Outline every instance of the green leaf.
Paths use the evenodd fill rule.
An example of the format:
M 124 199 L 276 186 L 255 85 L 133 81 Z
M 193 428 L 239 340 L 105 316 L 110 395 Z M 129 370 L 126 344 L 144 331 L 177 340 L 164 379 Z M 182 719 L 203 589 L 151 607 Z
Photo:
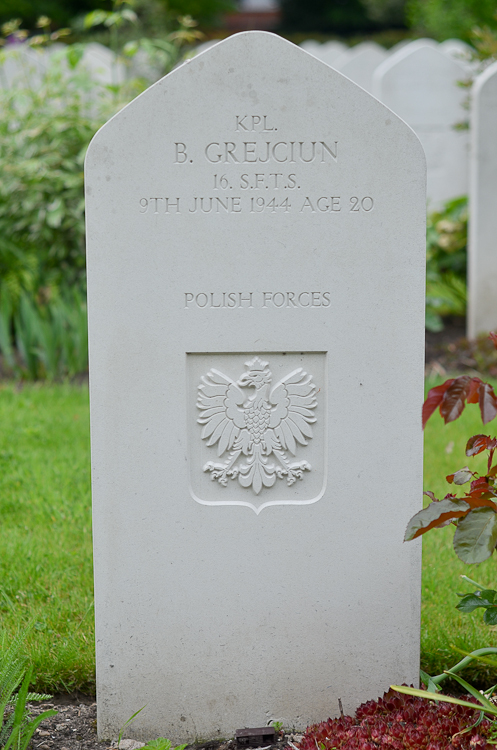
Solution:
M 97 25 L 104 24 L 111 12 L 99 9 L 91 12 L 87 14 L 84 18 L 84 28 L 87 29 Z
M 449 696 L 441 694 L 434 693 L 419 689 L 411 688 L 404 686 L 390 685 L 392 689 L 405 694 L 430 700 L 445 702 L 470 708 L 476 711 L 481 710 L 493 716 L 497 716 L 497 707 L 492 704 L 492 708 L 480 707 L 474 703 Z
M 426 686 L 428 686 L 429 681 L 431 680 L 431 676 L 427 673 L 420 669 L 420 679 L 422 683 Z
M 71 69 L 75 69 L 78 64 L 82 58 L 84 53 L 84 49 L 82 45 L 71 45 L 67 50 L 66 57 Z
M 471 613 L 477 608 L 486 606 L 480 601 L 480 599 L 473 594 L 465 595 L 456 606 L 456 609 L 464 613 Z
M 137 22 L 137 14 L 132 10 L 128 8 L 124 8 L 121 12 L 122 17 L 127 20 L 133 23 Z
M 450 670 L 446 670 L 446 673 L 454 679 L 471 695 L 482 704 L 483 707 L 493 709 L 495 708 L 495 704 L 493 704 L 489 701 L 487 697 L 482 694 L 468 682 L 454 672 Z
M 476 590 L 475 594 L 484 604 L 486 606 L 490 606 L 494 605 L 497 592 L 496 590 L 485 589 L 481 589 L 477 591 Z
M 160 737 L 146 744 L 141 750 L 171 750 L 172 745 L 171 741 L 165 738 Z
M 475 509 L 459 520 L 453 540 L 454 549 L 458 557 L 464 562 L 468 564 L 481 563 L 492 555 L 497 542 L 497 515 L 491 508 L 483 507 Z
M 425 531 L 443 523 L 447 520 L 458 517 L 469 510 L 470 506 L 464 500 L 444 498 L 443 500 L 433 502 L 410 519 L 405 534 L 404 541 L 408 541 L 415 538 Z
M 490 625 L 497 625 L 497 606 L 493 606 L 486 609 L 483 618 L 485 624 Z
M 118 749 L 120 745 L 120 744 L 123 734 L 125 728 L 132 723 L 141 711 L 144 710 L 145 706 L 143 706 L 134 713 L 128 719 L 124 724 L 120 730 L 118 736 Z

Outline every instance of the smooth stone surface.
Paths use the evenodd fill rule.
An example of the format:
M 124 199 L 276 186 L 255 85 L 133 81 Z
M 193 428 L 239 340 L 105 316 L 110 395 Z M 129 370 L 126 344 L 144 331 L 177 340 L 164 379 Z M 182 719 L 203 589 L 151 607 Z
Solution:
M 320 60 L 328 65 L 332 65 L 334 61 L 348 49 L 346 45 L 338 41 L 331 41 L 321 44 L 313 40 L 308 40 L 301 43 L 300 47 Z
M 392 46 L 389 50 L 389 53 L 392 55 L 403 49 L 409 45 L 424 46 L 432 46 L 436 48 L 439 46 L 439 43 L 434 40 L 430 38 L 418 38 L 420 39 L 411 40 L 405 39 Z
M 146 705 L 126 733 L 137 740 L 160 734 L 177 742 L 199 737 L 231 737 L 237 728 L 264 726 L 276 719 L 298 731 L 337 712 L 339 696 L 347 714 L 395 682 L 418 682 L 419 657 L 420 544 L 402 544 L 406 521 L 421 507 L 422 439 L 419 416 L 424 381 L 425 165 L 421 145 L 412 130 L 374 98 L 339 73 L 280 37 L 259 31 L 234 35 L 184 64 L 133 101 L 100 130 L 87 151 L 86 180 L 98 722 L 100 736 L 112 736 L 139 707 Z
M 375 70 L 382 62 L 388 58 L 388 52 L 381 46 L 373 42 L 364 42 L 346 51 L 340 56 L 334 59 L 332 65 L 335 68 L 366 90 L 371 92 L 373 83 L 373 74 Z
M 455 130 L 454 126 L 468 118 L 463 104 L 467 93 L 457 83 L 466 78 L 467 72 L 465 65 L 443 53 L 433 44 L 427 44 L 423 41 L 416 41 L 402 48 L 392 55 L 374 71 L 373 94 L 409 124 L 421 140 L 427 159 L 427 192 L 430 208 L 434 209 L 450 199 L 467 194 L 468 186 L 468 130 Z
M 497 329 L 497 165 L 497 63 L 493 63 L 476 79 L 472 93 L 470 179 L 470 212 L 468 258 L 468 304 L 467 325 L 468 337 L 472 339 L 481 333 L 486 333 Z

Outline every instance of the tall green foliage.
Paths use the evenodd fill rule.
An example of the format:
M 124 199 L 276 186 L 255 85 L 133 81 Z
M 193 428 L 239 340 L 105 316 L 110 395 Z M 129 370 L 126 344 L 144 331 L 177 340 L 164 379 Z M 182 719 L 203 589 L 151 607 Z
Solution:
M 84 46 L 70 46 L 50 56 L 40 57 L 40 73 L 33 73 L 23 49 L 0 51 L 0 66 L 8 61 L 18 66 L 18 77 L 10 87 L 0 88 L 0 269 L 0 348 L 4 372 L 31 378 L 44 377 L 53 378 L 84 371 L 87 363 L 87 335 L 85 294 L 85 269 L 83 163 L 87 145 L 96 131 L 131 94 L 124 86 L 118 90 L 95 81 L 81 62 Z
M 375 29 L 377 25 L 369 16 L 361 0 L 282 0 L 282 25 L 285 30 L 304 32 L 326 32 L 336 34 L 347 34 L 365 32 Z
M 36 729 L 44 719 L 57 714 L 54 710 L 45 711 L 34 719 L 30 719 L 26 704 L 28 700 L 32 701 L 48 699 L 52 696 L 28 692 L 29 685 L 32 675 L 32 670 L 27 671 L 25 661 L 21 656 L 22 636 L 17 635 L 11 642 L 8 648 L 0 652 L 0 749 L 5 750 L 26 750 Z
M 447 202 L 441 209 L 429 214 L 427 220 L 427 276 L 426 299 L 426 328 L 431 331 L 439 331 L 443 329 L 443 316 L 464 316 L 466 311 L 466 281 L 467 247 L 468 199 L 464 196 Z
M 24 85 L 23 70 L 28 64 L 23 56 L 19 54 L 20 79 L 10 88 L 0 88 L 0 236 L 0 292 L 7 286 L 15 304 L 22 291 L 34 294 L 42 287 L 52 289 L 65 284 L 83 283 L 85 268 L 83 179 L 83 162 L 88 143 L 98 128 L 113 113 L 119 102 L 107 87 L 91 79 L 90 74 L 80 62 L 84 50 L 80 47 L 68 47 L 48 58 L 46 71 L 41 75 L 39 85 Z M 17 53 L 3 50 L 0 54 L 0 66 Z
M 121 64 L 128 65 L 128 74 L 120 85 L 105 85 L 84 64 L 85 45 L 69 45 L 58 51 L 32 48 L 49 44 L 54 35 L 50 30 L 50 18 L 40 18 L 37 25 L 40 32 L 33 36 L 21 28 L 18 19 L 3 25 L 2 32 L 25 44 L 0 47 L 0 336 L 1 368 L 3 372 L 33 379 L 47 377 L 52 379 L 81 372 L 87 369 L 87 331 L 85 295 L 86 284 L 83 167 L 86 150 L 93 135 L 111 116 L 147 86 L 149 82 L 129 75 L 130 59 L 140 50 L 159 76 L 168 72 L 181 58 L 184 48 L 200 37 L 190 16 L 181 18 L 173 30 L 159 39 L 142 39 L 124 44 L 120 27 L 139 20 L 132 8 L 135 0 L 113 0 L 112 10 L 89 13 L 85 21 L 86 28 L 102 26 L 112 31 L 113 46 Z M 5 72 L 7 63 L 18 69 L 13 80 Z
M 459 38 L 470 42 L 472 31 L 475 26 L 485 26 L 497 29 L 496 6 L 495 0 L 408 0 L 408 17 L 412 26 L 421 33 L 427 33 L 441 41 L 450 38 Z

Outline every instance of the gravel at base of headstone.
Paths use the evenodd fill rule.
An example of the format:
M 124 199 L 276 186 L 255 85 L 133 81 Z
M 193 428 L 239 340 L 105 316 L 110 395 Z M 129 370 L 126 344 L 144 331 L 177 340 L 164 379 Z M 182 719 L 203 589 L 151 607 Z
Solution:
M 99 735 L 112 737 L 138 708 L 146 706 L 125 731 L 131 740 L 163 735 L 175 742 L 232 736 L 238 727 L 263 727 L 275 720 L 298 731 L 328 716 L 341 700 L 349 713 L 393 683 L 417 682 L 419 661 L 420 545 L 403 546 L 405 522 L 419 509 L 422 497 L 422 436 L 418 414 L 423 397 L 425 250 L 425 161 L 417 136 L 395 114 L 344 76 L 277 35 L 246 31 L 211 47 L 152 86 L 99 130 L 88 150 L 86 170 L 92 465 L 98 716 Z

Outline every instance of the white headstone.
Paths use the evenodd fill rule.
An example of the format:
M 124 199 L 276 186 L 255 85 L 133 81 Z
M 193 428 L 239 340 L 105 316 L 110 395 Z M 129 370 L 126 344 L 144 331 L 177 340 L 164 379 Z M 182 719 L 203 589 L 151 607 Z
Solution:
M 440 43 L 439 48 L 445 53 L 453 56 L 457 58 L 466 57 L 470 55 L 474 51 L 472 47 L 460 39 L 455 38 L 453 39 L 448 39 Z
M 497 63 L 493 63 L 476 79 L 472 93 L 470 187 L 470 228 L 468 262 L 468 338 L 474 338 L 479 334 L 497 330 L 497 129 Z
M 424 46 L 429 46 L 438 47 L 440 44 L 433 39 L 429 38 L 421 38 L 413 40 L 409 39 L 404 39 L 392 46 L 388 51 L 392 55 L 402 49 L 409 45 Z
M 464 67 L 466 72 L 466 78 L 469 78 L 477 73 L 479 68 L 479 63 L 477 59 L 473 59 L 473 55 L 475 51 L 472 47 L 461 40 L 457 39 L 447 39 L 439 45 L 439 49 L 445 54 L 461 63 Z
M 83 65 L 89 70 L 93 78 L 101 83 L 114 85 L 123 83 L 126 76 L 125 64 L 108 48 L 98 43 L 90 43 L 85 46 L 82 61 Z
M 5 88 L 19 88 L 36 89 L 40 86 L 43 74 L 47 66 L 47 55 L 45 50 L 32 48 L 25 44 L 11 45 L 2 51 L 0 61 L 0 87 Z
M 319 52 L 323 45 L 319 42 L 313 39 L 307 39 L 300 43 L 300 48 L 313 55 L 317 57 Z
M 321 44 L 313 40 L 308 40 L 300 44 L 300 47 L 317 58 L 328 65 L 332 65 L 335 59 L 336 59 L 348 49 L 342 42 L 336 41 L 331 41 Z
M 98 714 L 99 736 L 112 736 L 139 707 L 147 705 L 126 731 L 130 738 L 170 737 L 173 741 L 232 735 L 237 728 L 262 726 L 275 719 L 298 729 L 338 711 L 339 696 L 347 713 L 394 682 L 417 682 L 419 661 L 420 548 L 401 544 L 406 521 L 420 507 L 422 482 L 422 439 L 418 414 L 423 395 L 425 223 L 424 156 L 415 134 L 384 106 L 346 78 L 282 38 L 262 31 L 233 35 L 175 70 L 138 97 L 100 130 L 88 150 L 86 180 L 91 388 Z
M 214 40 L 209 40 L 202 43 L 195 47 L 193 51 L 195 56 L 196 55 L 206 51 L 208 49 L 209 49 L 220 41 L 216 39 Z
M 382 62 L 388 58 L 388 52 L 381 46 L 373 42 L 365 42 L 345 51 L 341 56 L 334 59 L 332 65 L 337 70 L 348 77 L 367 91 L 371 91 L 374 71 Z
M 427 193 L 431 208 L 439 207 L 442 203 L 452 198 L 467 194 L 468 184 L 468 133 L 464 130 L 457 130 L 453 127 L 468 117 L 463 105 L 467 93 L 457 83 L 467 77 L 467 71 L 462 63 L 446 55 L 434 46 L 418 42 L 413 42 L 392 55 L 375 70 L 372 93 L 409 124 L 419 137 L 426 153 L 428 174 L 427 181 Z

